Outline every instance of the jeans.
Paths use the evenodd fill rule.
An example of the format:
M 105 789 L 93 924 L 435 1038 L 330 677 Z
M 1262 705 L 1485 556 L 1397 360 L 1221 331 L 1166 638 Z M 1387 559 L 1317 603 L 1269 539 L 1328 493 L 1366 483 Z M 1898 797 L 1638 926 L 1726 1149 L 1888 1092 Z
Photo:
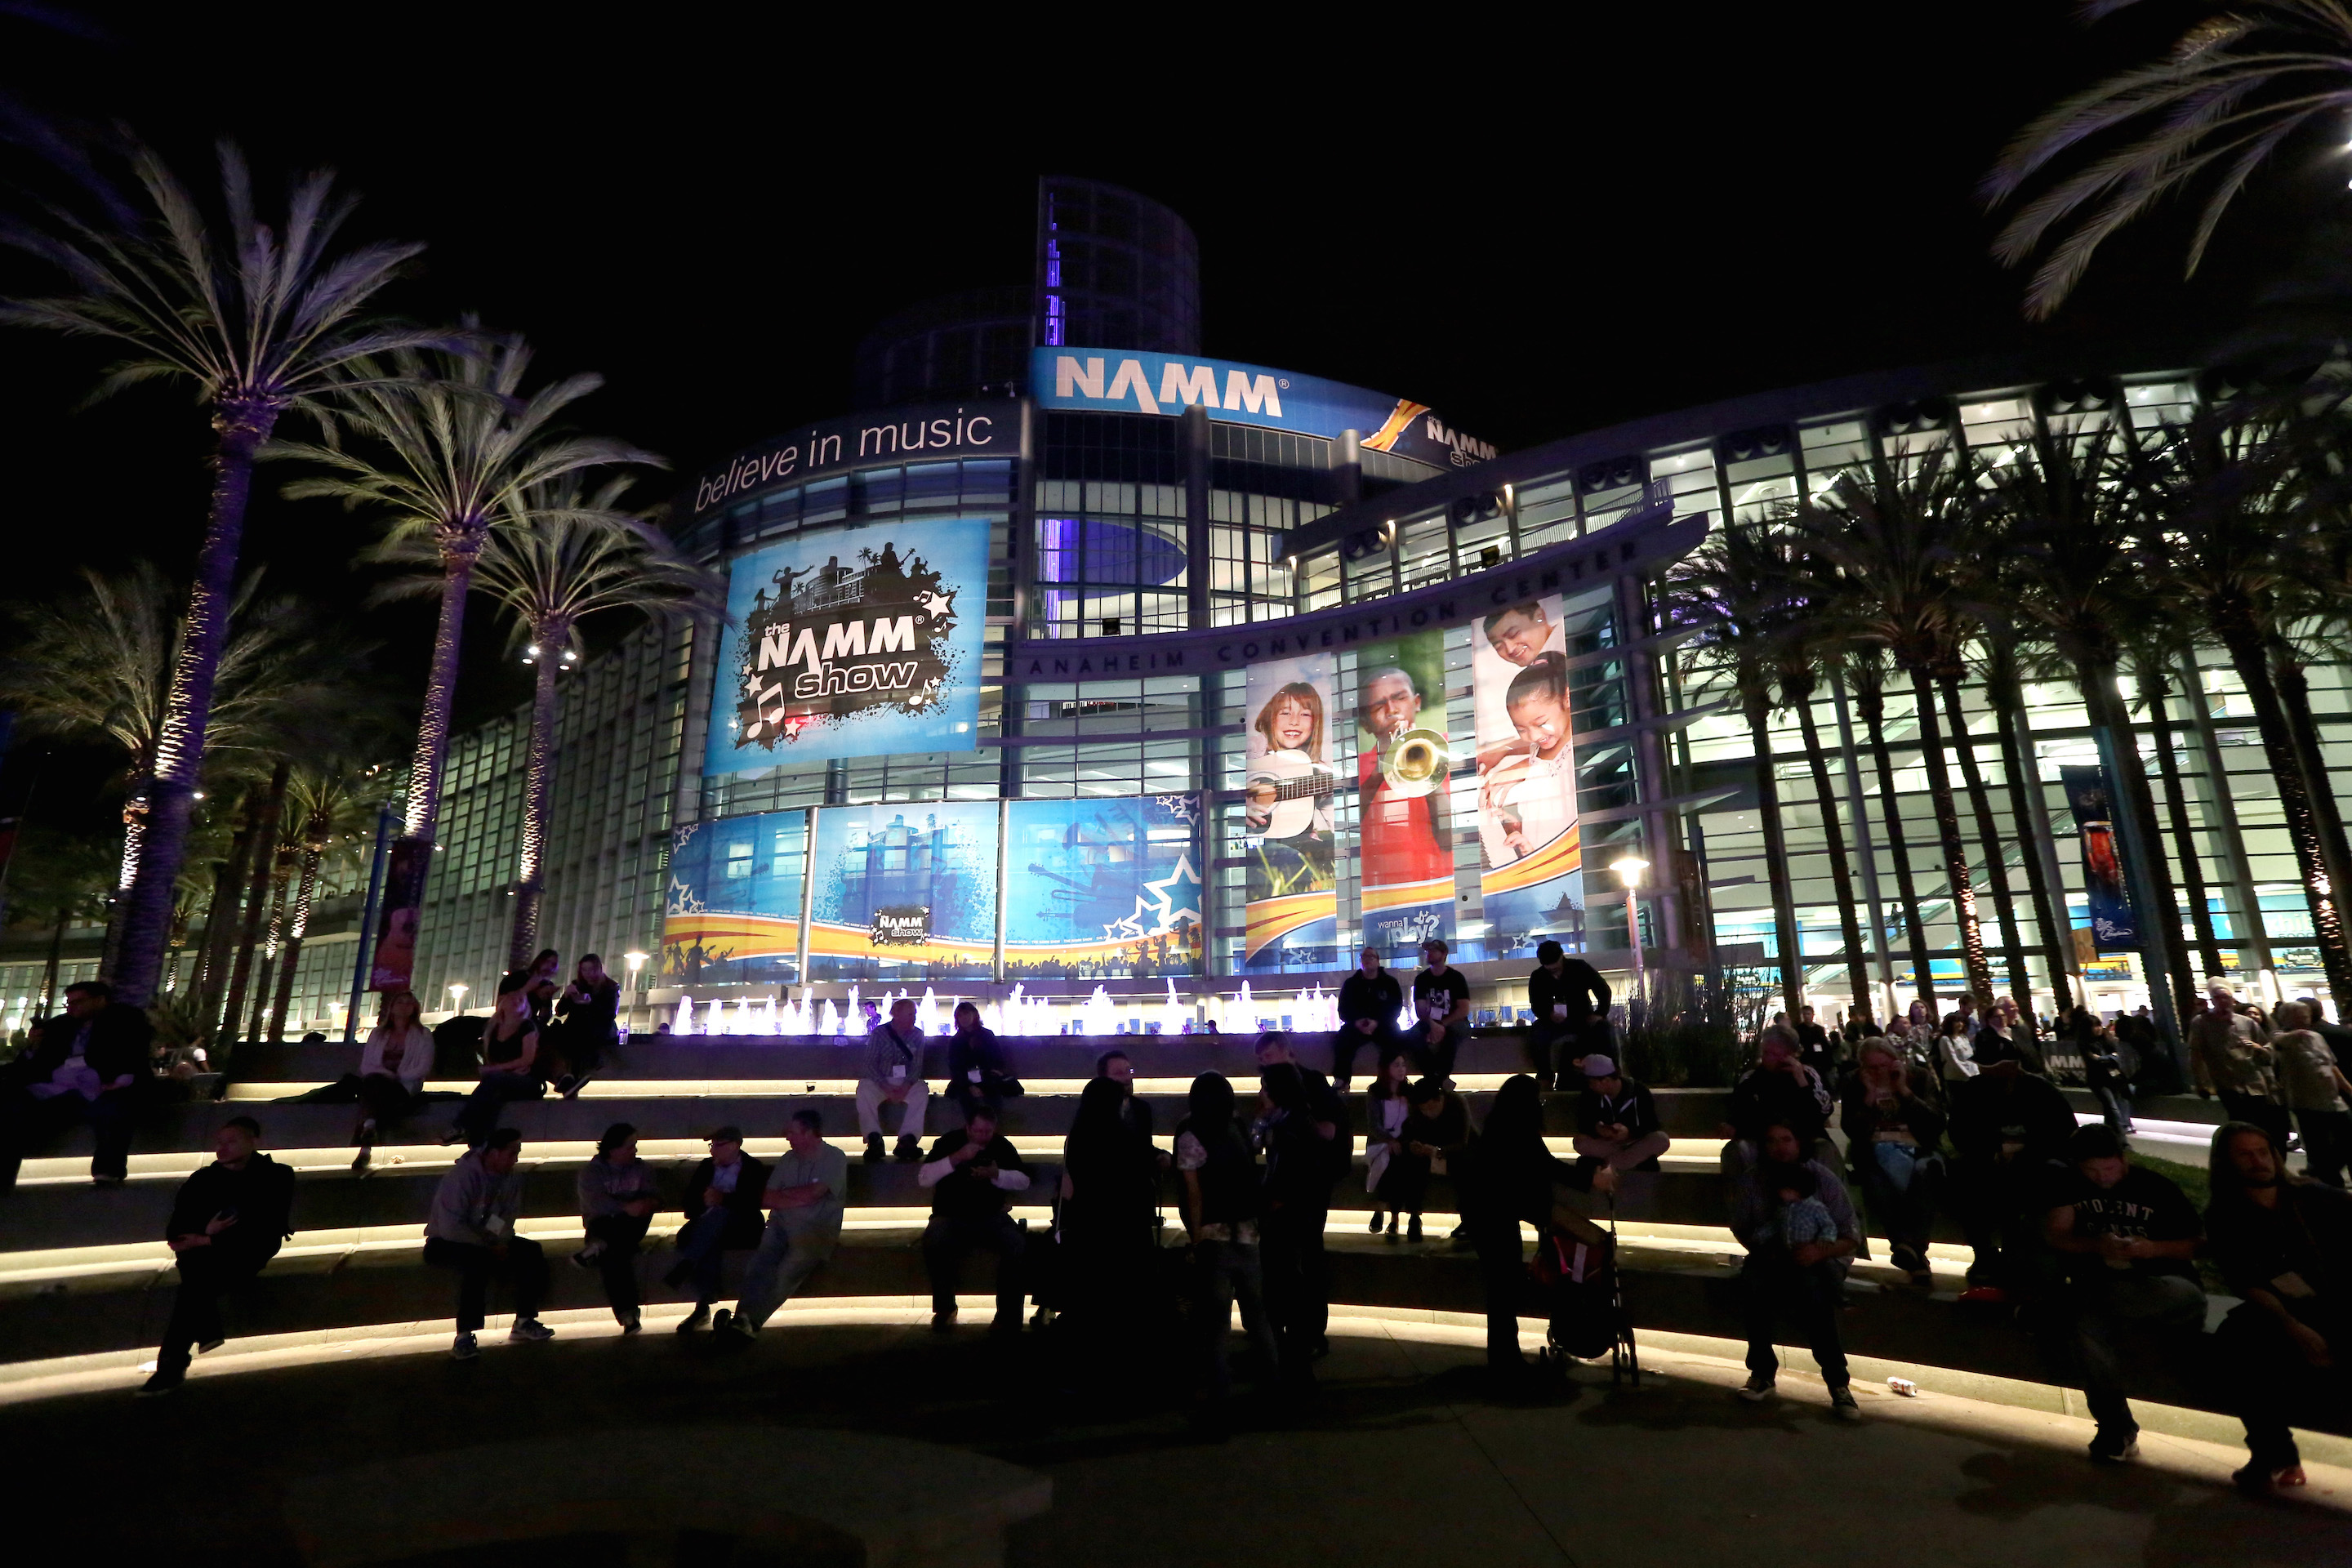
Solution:
M 514 1235 L 501 1250 L 480 1245 L 428 1237 L 424 1260 L 430 1266 L 456 1268 L 459 1275 L 457 1329 L 459 1333 L 474 1333 L 484 1323 L 488 1288 L 492 1278 L 503 1279 L 509 1287 L 516 1321 L 534 1319 L 548 1279 L 543 1253 L 537 1242 Z
M 772 1217 L 745 1275 L 735 1314 L 735 1322 L 755 1331 L 779 1309 L 802 1289 L 814 1270 L 829 1258 L 838 1245 L 838 1232 L 808 1231 L 796 1237 L 781 1215 Z
M 263 1254 L 247 1247 L 224 1246 L 217 1242 L 175 1254 L 179 1282 L 157 1360 L 158 1371 L 184 1371 L 190 1363 L 192 1346 L 225 1338 L 220 1311 L 220 1298 L 249 1285 L 274 1255 L 275 1246 Z
M 2289 1424 L 2297 1415 L 2312 1418 L 2326 1411 L 2342 1411 L 2352 1399 L 2352 1331 L 2326 1334 L 2334 1364 L 2326 1368 L 2314 1367 L 2270 1310 L 2248 1301 L 2230 1311 L 2215 1336 L 2215 1353 L 2226 1394 L 2243 1421 L 2251 1460 L 2272 1471 L 2301 1463 Z
M 23 1158 L 68 1128 L 87 1121 L 93 1130 L 95 1146 L 89 1168 L 93 1179 L 124 1177 L 137 1106 L 135 1086 L 102 1092 L 93 1101 L 72 1090 L 43 1100 L 21 1090 L 0 1100 L 0 1191 L 15 1185 Z
M 1974 1257 L 1968 1273 L 1969 1283 L 2021 1289 L 2032 1281 L 2032 1256 L 2040 1237 L 2039 1215 L 2027 1212 L 2033 1199 L 2035 1184 L 2044 1173 L 2024 1160 L 2003 1162 L 1982 1156 L 1962 1157 L 1951 1173 L 1955 1203 Z
M 1653 1163 L 1669 1151 L 1671 1137 L 1661 1129 L 1621 1145 L 1601 1138 L 1578 1135 L 1572 1141 L 1572 1146 L 1580 1157 L 1608 1165 L 1612 1170 L 1622 1173 L 1637 1169 Z
M 1444 1026 L 1443 1038 L 1433 1045 L 1429 1039 L 1427 1024 L 1416 1026 L 1404 1039 L 1404 1044 L 1412 1052 L 1415 1064 L 1424 1076 L 1450 1082 L 1459 1047 L 1469 1038 L 1470 1031 L 1466 1022 Z
M 622 1214 L 588 1220 L 585 1229 L 589 1240 L 604 1244 L 596 1262 L 606 1298 L 616 1316 L 625 1321 L 625 1315 L 637 1310 L 641 1300 L 635 1264 L 651 1217 Z
M 861 1079 L 856 1088 L 856 1108 L 861 1135 L 874 1138 L 882 1134 L 880 1109 L 889 1102 L 883 1085 Z M 924 1131 L 925 1113 L 929 1093 L 925 1081 L 916 1078 L 908 1084 L 898 1134 L 901 1139 L 920 1139 Z
M 1548 1088 L 1570 1074 L 1570 1068 L 1584 1054 L 1584 1034 L 1590 1021 L 1539 1019 L 1532 1026 L 1527 1044 L 1534 1077 L 1539 1085 Z
M 457 1126 L 464 1131 L 468 1148 L 480 1148 L 495 1130 L 505 1106 L 512 1101 L 542 1098 L 547 1086 L 536 1077 L 505 1069 L 494 1068 L 484 1072 L 457 1116 Z
M 1832 1259 L 1801 1267 L 1787 1250 L 1773 1247 L 1748 1255 L 1741 1270 L 1748 1345 L 1746 1364 L 1750 1373 L 1769 1379 L 1777 1375 L 1779 1363 L 1772 1332 L 1784 1311 L 1792 1321 L 1817 1362 L 1826 1384 L 1833 1391 L 1847 1386 L 1851 1374 L 1839 1334 L 1840 1274 Z
M 994 1326 L 1017 1328 L 1022 1321 L 1024 1297 L 1020 1262 L 1025 1245 L 1025 1235 L 1008 1214 L 959 1217 L 934 1214 L 923 1236 L 922 1249 L 936 1315 L 955 1312 L 958 1283 L 963 1258 L 973 1250 L 994 1252 L 998 1259 Z
M 1525 1363 L 1519 1342 L 1519 1310 L 1527 1295 L 1527 1268 L 1517 1218 L 1507 1216 L 1501 1219 L 1476 1219 L 1470 1221 L 1470 1234 L 1478 1260 L 1487 1320 L 1486 1354 L 1489 1365 L 1517 1365 Z
M 730 1210 L 723 1206 L 707 1209 L 677 1232 L 675 1243 L 680 1262 L 673 1271 L 673 1283 L 680 1268 L 692 1282 L 697 1305 L 707 1307 L 717 1300 L 720 1288 Z
M 1328 1264 L 1322 1241 L 1328 1208 L 1288 1205 L 1264 1215 L 1259 1222 L 1265 1308 L 1277 1345 L 1279 1363 L 1285 1377 L 1304 1380 L 1328 1328 Z
M 2087 1404 L 2100 1429 L 2137 1430 L 2125 1392 L 2126 1370 L 2116 1340 L 2126 1324 L 2148 1323 L 2175 1335 L 2198 1332 L 2204 1320 L 2205 1295 L 2197 1281 L 2177 1276 L 2101 1270 L 2100 1276 L 2077 1281 L 2067 1291 L 2075 1354 Z
M 405 1084 L 395 1076 L 378 1073 L 361 1078 L 357 1086 L 357 1099 L 363 1107 L 366 1119 L 374 1121 L 380 1131 L 407 1118 L 423 1104 L 421 1094 L 412 1094 Z
M 976 1110 L 983 1109 L 992 1117 L 1000 1111 L 1003 1100 L 1023 1096 L 1026 1090 L 1017 1079 L 1004 1078 L 982 1081 L 982 1085 L 973 1085 L 967 1079 L 952 1080 L 944 1091 L 944 1097 L 958 1107 L 968 1124 Z
M 1875 1142 L 1864 1146 L 1863 1154 L 1851 1167 L 1863 1194 L 1869 1215 L 1893 1246 L 1906 1247 L 1920 1255 L 1923 1264 L 1946 1174 L 1943 1158 L 1906 1144 Z
M 1399 1145 L 1387 1163 L 1374 1195 L 1378 1202 L 1396 1213 L 1416 1216 L 1422 1213 L 1432 1173 L 1430 1157 L 1412 1154 Z
M 1227 1349 L 1232 1309 L 1238 1304 L 1244 1332 L 1259 1354 L 1262 1378 L 1271 1381 L 1280 1371 L 1279 1350 L 1265 1303 L 1262 1256 L 1257 1244 L 1205 1240 L 1193 1244 L 1193 1262 L 1196 1278 L 1196 1301 L 1202 1335 L 1200 1373 L 1202 1391 L 1219 1401 L 1229 1395 L 1232 1378 Z
M 2128 1098 L 2122 1089 L 2114 1085 L 2101 1084 L 2093 1087 L 2092 1092 L 2101 1107 L 2106 1124 L 2119 1135 L 2129 1133 L 2134 1128 L 2132 1109 Z
M 2347 1164 L 2352 1164 L 2352 1111 L 2296 1110 L 2294 1114 L 2302 1134 L 2306 1160 L 2306 1173 L 2313 1180 L 2341 1189 L 2347 1185 Z
M 1344 1025 L 1331 1034 L 1332 1081 L 1337 1089 L 1344 1092 L 1349 1085 L 1356 1060 L 1362 1050 L 1369 1047 L 1372 1053 L 1375 1077 L 1390 1057 L 1398 1041 L 1392 1025 L 1377 1023 L 1369 1034 L 1360 1031 L 1351 1025 Z
M 2229 1119 L 2247 1121 L 2262 1128 L 2271 1138 L 2276 1149 L 2283 1154 L 2289 1136 L 2289 1113 L 2284 1106 L 2267 1096 L 2252 1095 L 2232 1090 L 2221 1090 L 2219 1096 Z

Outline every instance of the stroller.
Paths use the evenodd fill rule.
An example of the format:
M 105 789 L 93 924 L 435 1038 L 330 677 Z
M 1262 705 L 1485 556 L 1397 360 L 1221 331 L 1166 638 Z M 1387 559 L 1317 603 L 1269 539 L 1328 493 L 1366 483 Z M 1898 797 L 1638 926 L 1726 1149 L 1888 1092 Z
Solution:
M 1528 1266 L 1529 1281 L 1548 1320 L 1547 1342 L 1537 1363 L 1549 1374 L 1565 1380 L 1569 1360 L 1590 1361 L 1609 1355 L 1612 1386 L 1626 1379 L 1637 1389 L 1641 1383 L 1638 1351 L 1616 1264 L 1613 1217 L 1609 1234 L 1580 1218 L 1572 1226 L 1557 1220 L 1547 1228 Z

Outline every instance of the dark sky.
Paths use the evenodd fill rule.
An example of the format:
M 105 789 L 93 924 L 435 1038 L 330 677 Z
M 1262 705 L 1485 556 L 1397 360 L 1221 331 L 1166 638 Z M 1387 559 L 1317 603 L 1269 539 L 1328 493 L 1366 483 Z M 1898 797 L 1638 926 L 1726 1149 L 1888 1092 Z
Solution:
M 2018 317 L 2019 279 L 1991 267 L 1974 181 L 2029 114 L 2146 47 L 2179 8 L 2154 5 L 2086 37 L 2062 0 L 1569 8 L 1574 23 L 1531 26 L 1524 7 L 1328 12 L 1304 32 L 1230 10 L 1099 10 L 1108 36 L 1089 41 L 1087 6 L 960 29 L 930 7 L 751 8 L 246 5 L 85 7 L 103 38 L 71 38 L 0 12 L 0 87 L 63 120 L 125 121 L 197 178 L 214 135 L 239 138 L 268 181 L 323 162 L 366 195 L 355 232 L 427 241 L 425 262 L 388 302 L 421 318 L 473 310 L 534 341 L 549 374 L 596 369 L 610 380 L 583 416 L 691 468 L 802 418 L 845 411 L 850 348 L 876 320 L 927 294 L 1027 279 L 1034 178 L 1049 169 L 1127 183 L 1186 214 L 1203 248 L 1207 353 L 1301 370 L 1425 400 L 1462 428 L 1511 448 L 1649 412 L 1850 373 L 2014 349 L 2096 366 L 2225 324 L 2262 267 L 2260 210 L 2227 234 L 2206 280 L 2180 288 L 2177 227 L 2126 234 L 2059 323 L 2030 330 Z M 201 525 L 205 423 L 184 395 L 151 389 L 77 412 L 98 355 L 17 332 L 0 342 L 0 458 L 9 476 L 10 593 L 50 593 L 68 569 L 146 554 L 184 574 Z M 383 679 L 398 692 L 420 686 L 430 619 L 423 611 L 362 612 L 349 560 L 365 529 L 339 510 L 260 500 L 247 555 L 383 643 Z M 486 630 L 459 698 L 466 720 L 499 710 L 526 693 Z

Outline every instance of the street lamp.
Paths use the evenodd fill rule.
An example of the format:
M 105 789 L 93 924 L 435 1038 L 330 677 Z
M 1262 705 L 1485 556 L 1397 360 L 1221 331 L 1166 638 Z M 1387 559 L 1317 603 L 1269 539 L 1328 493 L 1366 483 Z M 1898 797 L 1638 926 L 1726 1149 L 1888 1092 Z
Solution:
M 452 995 L 458 1014 L 462 1016 L 464 1012 L 464 998 L 469 988 L 467 984 L 460 983 L 452 983 L 447 988 Z
M 630 951 L 624 955 L 633 992 L 637 986 L 637 976 L 649 957 L 645 952 Z
M 1633 997 L 1641 997 L 1643 988 L 1643 958 L 1639 925 L 1636 892 L 1648 864 L 1647 860 L 1628 854 L 1615 861 L 1609 868 L 1620 878 L 1623 886 L 1632 959 Z

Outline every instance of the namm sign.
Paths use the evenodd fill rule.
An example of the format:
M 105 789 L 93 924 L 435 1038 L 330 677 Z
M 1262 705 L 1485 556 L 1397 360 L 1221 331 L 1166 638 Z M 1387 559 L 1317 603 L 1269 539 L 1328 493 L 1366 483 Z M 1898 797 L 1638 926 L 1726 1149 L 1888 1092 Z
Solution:
M 1577 592 L 1624 574 L 1654 572 L 1695 548 L 1705 538 L 1707 519 L 1702 514 L 1616 525 L 1590 538 L 1552 545 L 1513 563 L 1381 600 L 1268 621 L 1198 632 L 1139 637 L 1025 641 L 1008 648 L 1005 668 L 1012 681 L 1045 681 L 1152 674 L 1201 674 L 1242 668 L 1265 660 L 1344 649 L 1415 631 L 1458 625 L 1543 595 Z

